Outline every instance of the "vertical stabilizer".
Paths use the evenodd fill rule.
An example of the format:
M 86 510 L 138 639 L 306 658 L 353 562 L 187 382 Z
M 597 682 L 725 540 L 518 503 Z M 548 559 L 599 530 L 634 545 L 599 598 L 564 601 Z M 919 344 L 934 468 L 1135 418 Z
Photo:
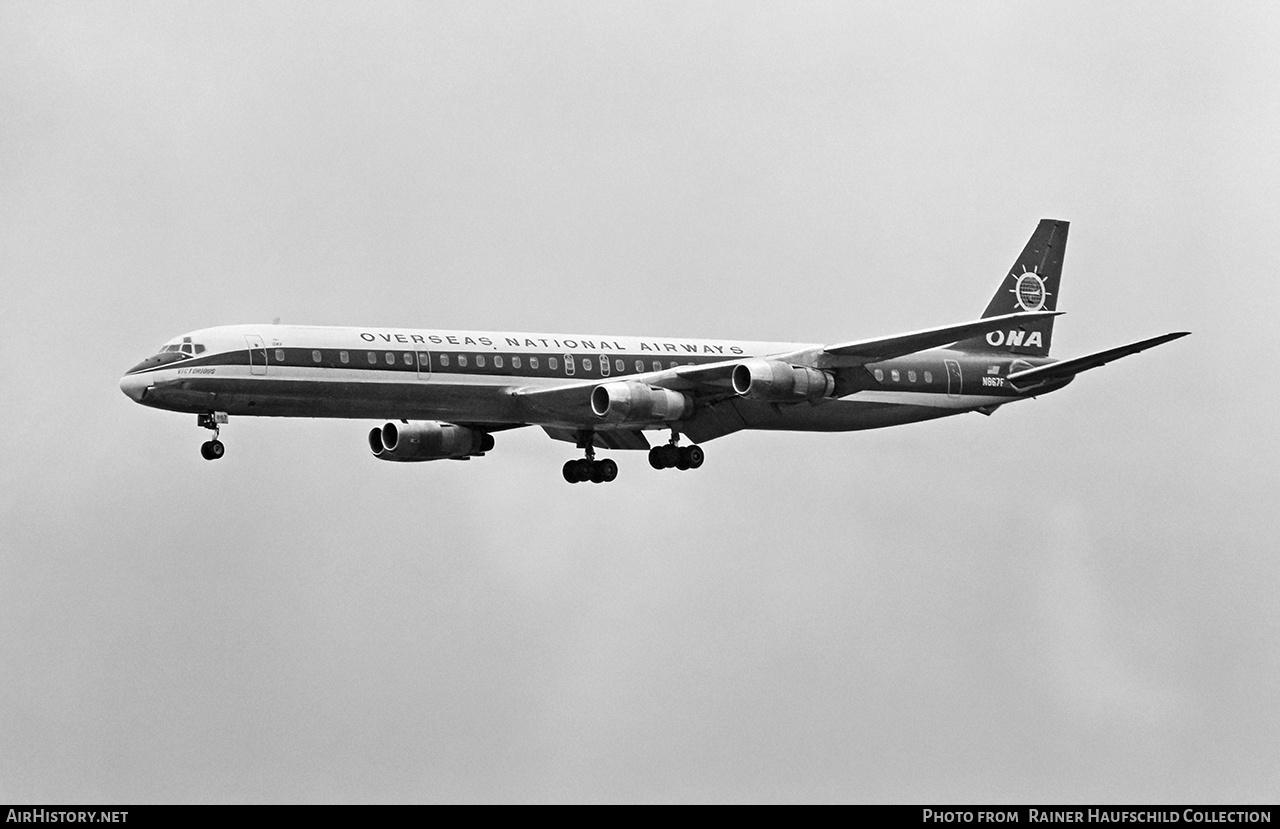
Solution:
M 983 313 L 983 318 L 1025 311 L 1056 310 L 1061 272 L 1069 225 L 1066 221 L 1042 219 L 1028 242 Z M 958 343 L 955 348 L 967 351 L 1000 352 L 1039 357 L 1049 356 L 1053 317 L 1001 330 Z

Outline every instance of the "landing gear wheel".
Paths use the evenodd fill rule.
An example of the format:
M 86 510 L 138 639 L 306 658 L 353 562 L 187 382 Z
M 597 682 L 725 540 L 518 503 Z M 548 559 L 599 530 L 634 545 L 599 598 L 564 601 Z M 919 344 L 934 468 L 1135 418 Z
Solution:
M 218 460 L 225 454 L 225 446 L 218 440 L 220 425 L 227 422 L 227 414 L 222 412 L 210 412 L 197 415 L 197 425 L 202 428 L 207 428 L 213 432 L 212 439 L 201 445 L 201 456 L 207 460 Z
M 680 447 L 677 451 L 675 464 L 676 468 L 682 471 L 688 470 L 690 467 L 690 461 L 688 447 Z
M 672 468 L 678 465 L 679 451 L 678 447 L 669 444 L 660 447 L 661 453 L 661 457 L 663 464 L 663 468 Z
M 611 482 L 616 479 L 618 472 L 618 468 L 616 462 L 611 459 L 604 459 L 598 463 L 602 482 Z
M 564 462 L 562 473 L 565 480 L 570 483 L 584 482 L 603 483 L 611 482 L 616 479 L 618 472 L 618 467 L 615 461 L 608 459 L 597 461 L 589 459 L 575 459 Z
M 666 468 L 663 456 L 663 447 L 657 446 L 650 449 L 648 453 L 648 460 L 651 467 L 656 470 L 660 470 Z
M 686 449 L 689 469 L 697 469 L 702 465 L 705 459 L 705 454 L 701 447 L 696 445 L 691 445 Z

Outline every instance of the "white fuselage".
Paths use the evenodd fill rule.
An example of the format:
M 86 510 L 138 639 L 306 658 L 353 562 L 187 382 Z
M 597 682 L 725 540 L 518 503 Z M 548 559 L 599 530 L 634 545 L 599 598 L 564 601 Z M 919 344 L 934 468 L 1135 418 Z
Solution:
M 174 339 L 160 354 L 133 368 L 121 381 L 121 390 L 139 403 L 175 411 L 263 416 L 435 420 L 506 427 L 529 424 L 565 429 L 678 428 L 701 441 L 744 428 L 840 431 L 887 426 L 1003 404 L 1022 397 L 1002 380 L 1014 361 L 995 355 L 980 355 L 937 349 L 838 372 L 839 394 L 811 405 L 783 406 L 726 395 L 722 402 L 702 408 L 688 423 L 605 423 L 593 415 L 589 406 L 554 409 L 527 405 L 517 391 L 553 387 L 584 387 L 584 403 L 593 385 L 629 380 L 643 382 L 683 366 L 701 366 L 815 349 L 814 344 L 632 336 L 268 325 L 205 328 Z

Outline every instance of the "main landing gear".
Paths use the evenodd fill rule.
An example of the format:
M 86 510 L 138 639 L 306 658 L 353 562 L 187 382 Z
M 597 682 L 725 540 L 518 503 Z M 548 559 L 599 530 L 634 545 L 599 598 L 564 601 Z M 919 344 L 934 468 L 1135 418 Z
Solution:
M 566 461 L 562 469 L 565 480 L 571 484 L 579 482 L 608 483 L 616 479 L 618 472 L 618 465 L 611 459 L 594 460 L 594 433 L 586 432 L 581 435 L 578 445 L 584 450 L 585 458 Z
M 697 469 L 702 465 L 705 459 L 705 454 L 701 447 L 694 445 L 683 447 L 677 445 L 679 437 L 677 433 L 673 431 L 670 443 L 666 445 L 650 448 L 648 457 L 650 465 L 655 469 L 676 468 L 682 470 Z
M 213 438 L 201 445 L 200 451 L 203 458 L 207 460 L 216 460 L 222 458 L 225 452 L 225 446 L 218 438 L 220 425 L 226 423 L 228 419 L 227 414 L 222 412 L 211 413 L 198 415 L 198 426 L 209 429 L 213 431 Z

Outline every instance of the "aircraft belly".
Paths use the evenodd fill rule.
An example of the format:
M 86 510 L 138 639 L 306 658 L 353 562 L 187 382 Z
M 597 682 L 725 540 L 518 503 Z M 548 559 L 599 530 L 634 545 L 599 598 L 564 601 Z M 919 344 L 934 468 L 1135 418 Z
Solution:
M 817 405 L 797 404 L 781 406 L 751 401 L 744 402 L 739 408 L 747 429 L 814 431 L 849 431 L 878 428 L 931 419 L 956 414 L 964 410 L 919 404 L 847 400 L 830 400 Z
M 320 417 L 457 421 L 503 423 L 520 423 L 507 386 L 494 384 L 446 383 L 413 380 L 401 382 L 303 381 L 288 379 L 219 377 L 177 380 L 157 384 L 144 399 L 144 403 L 162 408 L 195 413 L 219 411 L 234 415 L 286 417 Z

